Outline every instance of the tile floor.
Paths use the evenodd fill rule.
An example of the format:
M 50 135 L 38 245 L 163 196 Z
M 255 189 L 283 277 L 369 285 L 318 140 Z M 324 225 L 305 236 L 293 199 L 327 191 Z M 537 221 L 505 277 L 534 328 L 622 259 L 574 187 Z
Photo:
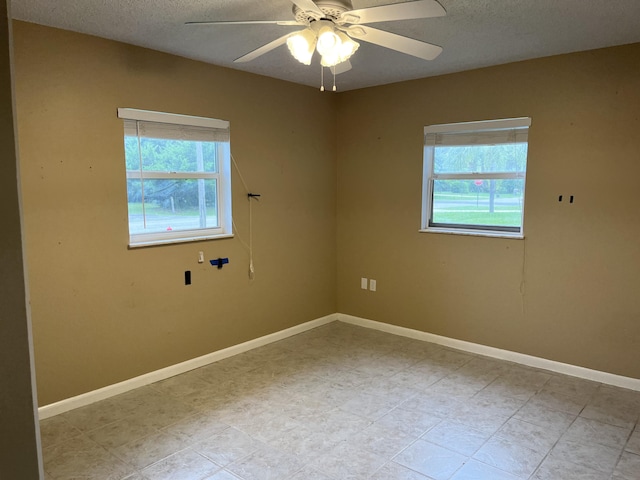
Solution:
M 427 343 L 336 322 L 223 361 L 45 420 L 41 423 L 46 479 L 153 480 L 335 480 L 358 479 L 395 480 L 601 480 L 640 480 L 640 392 L 625 390 L 465 353 Z

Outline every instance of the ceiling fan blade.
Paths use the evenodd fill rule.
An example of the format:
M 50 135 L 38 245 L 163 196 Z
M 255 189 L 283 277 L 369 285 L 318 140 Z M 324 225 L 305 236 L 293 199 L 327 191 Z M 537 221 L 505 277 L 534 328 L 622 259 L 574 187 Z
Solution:
M 263 21 L 197 21 L 187 22 L 184 24 L 189 26 L 196 25 L 231 25 L 254 24 L 271 24 L 288 26 L 299 25 L 305 25 L 294 20 L 290 21 L 286 20 L 278 21 L 265 20 Z
M 344 73 L 352 69 L 352 65 L 350 61 L 346 59 L 346 61 L 340 63 L 334 66 L 330 67 L 330 72 L 331 70 L 332 74 L 337 75 Z
M 320 18 L 324 18 L 325 14 L 316 4 L 313 0 L 292 0 L 293 3 L 303 11 L 306 12 L 313 13 L 315 17 Z
M 362 24 L 410 19 L 438 17 L 446 15 L 446 11 L 436 0 L 419 0 L 412 1 L 348 11 L 343 13 L 338 19 L 338 23 Z
M 362 25 L 346 28 L 347 33 L 354 38 L 394 50 L 426 60 L 434 60 L 442 51 L 442 47 L 385 31 Z
M 234 60 L 234 62 L 239 63 L 247 62 L 253 60 L 258 57 L 286 43 L 287 39 L 291 34 L 287 34 L 252 51 Z

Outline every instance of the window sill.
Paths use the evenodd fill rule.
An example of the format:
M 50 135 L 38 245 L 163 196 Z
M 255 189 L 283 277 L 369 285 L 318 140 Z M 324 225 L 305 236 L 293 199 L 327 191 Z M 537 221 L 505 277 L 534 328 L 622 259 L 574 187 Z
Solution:
M 454 235 L 475 236 L 499 238 L 515 239 L 518 240 L 524 239 L 524 235 L 521 233 L 495 232 L 487 231 L 482 231 L 467 229 L 458 229 L 436 228 L 430 228 L 428 229 L 420 229 L 419 233 L 428 233 L 445 234 Z
M 128 246 L 131 249 L 164 245 L 194 242 L 229 238 L 233 238 L 234 234 L 220 234 L 216 235 L 200 236 L 194 237 L 172 238 L 153 240 L 134 242 L 130 242 Z

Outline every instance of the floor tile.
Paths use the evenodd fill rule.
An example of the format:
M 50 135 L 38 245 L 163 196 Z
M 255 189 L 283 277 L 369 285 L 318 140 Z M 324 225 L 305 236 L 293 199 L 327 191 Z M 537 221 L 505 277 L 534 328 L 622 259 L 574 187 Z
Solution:
M 210 386 L 210 383 L 206 381 L 202 378 L 201 374 L 196 371 L 192 371 L 184 374 L 175 376 L 157 383 L 152 384 L 152 387 L 162 392 L 164 392 L 177 397 L 185 396 L 193 393 L 202 391 Z
M 197 413 L 197 409 L 178 400 L 168 396 L 165 396 L 152 404 L 143 404 L 133 409 L 131 414 L 139 420 L 144 422 L 148 425 L 159 429 L 175 423 L 185 418 Z
M 538 392 L 539 388 L 528 384 L 514 384 L 508 379 L 499 377 L 482 391 L 489 395 L 503 396 L 518 399 L 526 402 L 527 401 Z
M 359 387 L 359 391 L 363 393 L 385 398 L 397 405 L 415 396 L 421 392 L 421 389 L 414 385 L 406 385 L 394 378 L 388 378 L 384 379 L 375 379 L 364 384 Z
M 552 451 L 552 455 L 566 460 L 567 461 L 609 474 L 613 471 L 621 451 L 622 450 L 601 445 L 589 444 L 591 445 L 582 444 L 566 440 L 561 440 L 556 445 Z
M 559 435 L 561 434 L 572 424 L 577 415 L 574 415 L 549 409 L 539 405 L 527 403 L 515 414 L 513 418 L 528 422 L 542 427 Z
M 592 398 L 595 404 L 598 399 L 602 399 L 607 403 L 613 403 L 618 405 L 627 407 L 630 410 L 635 410 L 637 413 L 640 408 L 640 391 L 630 390 L 615 386 L 602 384 L 598 389 Z
M 303 467 L 302 461 L 295 455 L 283 452 L 272 447 L 264 446 L 248 456 L 226 467 L 227 470 L 245 480 L 277 480 L 289 478 Z
M 146 476 L 145 478 L 141 473 L 136 472 L 138 473 L 135 473 L 122 479 L 123 480 L 148 480 Z M 45 480 L 47 480 L 47 478 L 45 475 Z
M 266 414 L 258 415 L 252 420 L 250 419 L 243 422 L 236 422 L 234 426 L 243 432 L 260 441 L 265 442 L 273 438 L 276 438 L 286 433 L 286 432 L 299 426 L 302 421 L 291 418 L 277 411 Z
M 459 405 L 455 410 L 448 415 L 450 419 L 481 431 L 489 435 L 493 434 L 500 429 L 509 418 L 509 416 L 499 414 L 498 411 L 490 408 L 478 408 L 475 404 L 467 402 Z
M 220 470 L 212 475 L 202 478 L 202 480 L 242 480 L 240 478 L 225 470 Z M 154 479 L 149 479 L 152 480 Z
M 185 447 L 184 443 L 178 438 L 167 433 L 162 432 L 141 438 L 110 450 L 116 455 L 123 460 L 138 469 L 142 469 L 179 451 Z
M 572 463 L 562 458 L 552 454 L 546 458 L 533 476 L 531 480 L 609 480 L 610 475 L 594 469 L 585 466 Z
M 395 457 L 393 461 L 435 480 L 446 480 L 450 478 L 452 474 L 462 466 L 467 459 L 467 457 L 429 442 L 420 439 Z
M 553 391 L 548 391 L 542 390 L 532 397 L 528 402 L 534 405 L 538 405 L 548 409 L 563 412 L 574 415 L 578 415 L 586 405 L 587 399 L 581 399 Z
M 429 478 L 415 471 L 394 462 L 389 462 L 382 467 L 369 478 L 372 480 L 429 480 Z
M 413 410 L 437 416 L 446 416 L 455 412 L 457 408 L 461 405 L 461 401 L 458 399 L 451 398 L 448 394 L 440 392 L 432 392 L 428 390 L 415 396 L 399 405 L 400 408 L 407 410 Z
M 466 456 L 471 456 L 489 439 L 490 435 L 465 425 L 446 420 L 430 430 L 422 436 L 422 439 L 441 446 Z
M 468 399 L 475 395 L 490 383 L 489 381 L 482 381 L 478 379 L 470 378 L 464 375 L 459 375 L 457 371 L 439 380 L 430 386 L 429 391 L 436 393 L 440 393 L 450 396 L 448 397 L 464 400 Z
M 84 432 L 96 429 L 122 419 L 130 415 L 130 411 L 122 409 L 115 400 L 109 399 L 104 401 L 95 403 L 87 406 L 72 410 L 62 414 L 62 418 L 79 430 Z
M 600 385 L 599 383 L 574 377 L 556 374 L 552 376 L 544 386 L 544 390 L 553 391 L 569 396 L 585 399 L 589 399 L 596 392 Z
M 498 396 L 485 391 L 481 391 L 464 402 L 464 405 L 470 406 L 473 410 L 486 412 L 492 415 L 509 417 L 516 413 L 526 402 L 526 401 L 519 399 L 500 395 Z
M 197 409 L 214 411 L 228 406 L 237 400 L 239 394 L 233 388 L 222 384 L 209 384 L 199 390 L 180 397 L 180 401 L 185 404 L 196 408 Z
M 367 479 L 387 462 L 385 459 L 375 454 L 362 449 L 352 444 L 342 442 L 328 453 L 321 456 L 312 461 L 310 466 L 323 473 L 335 479 L 346 480 L 354 480 Z
M 459 469 L 451 479 L 452 480 L 523 480 L 528 477 L 521 477 L 508 473 L 472 459 Z
M 411 385 L 420 385 L 426 388 L 450 374 L 450 370 L 440 365 L 433 364 L 427 360 L 424 360 L 398 373 L 391 377 L 391 380 L 408 386 Z
M 299 425 L 299 427 L 288 431 L 268 441 L 267 443 L 283 451 L 290 452 L 309 461 L 319 456 L 327 453 L 337 446 L 342 440 L 336 438 L 316 425 L 311 423 Z
M 536 369 L 508 362 L 504 362 L 504 370 L 498 380 L 501 380 L 517 386 L 529 386 L 540 390 L 550 379 L 552 376 L 550 373 L 541 371 Z
M 636 426 L 635 430 L 629 439 L 627 444 L 625 448 L 626 451 L 640 455 L 640 426 Z
M 499 437 L 493 437 L 474 455 L 474 459 L 514 475 L 527 478 L 532 474 L 543 460 L 545 455 L 528 448 Z
M 133 473 L 136 469 L 116 457 L 89 439 L 80 435 L 65 443 L 43 449 L 44 469 L 51 478 L 58 479 L 109 480 L 119 480 Z
M 352 413 L 343 411 L 338 408 L 320 415 L 311 417 L 308 419 L 313 422 L 319 433 L 324 435 L 329 439 L 335 441 L 343 441 L 367 428 L 372 422 L 365 418 L 359 416 Z
M 631 432 L 629 428 L 622 427 L 611 425 L 595 420 L 589 419 L 582 417 L 578 417 L 561 438 L 580 443 L 592 443 L 604 445 L 620 449 L 625 446 Z
M 40 426 L 41 443 L 43 448 L 56 445 L 62 443 L 80 435 L 82 432 L 70 423 L 62 416 L 58 415 L 41 421 Z
M 613 475 L 625 480 L 636 480 L 640 478 L 640 455 L 633 454 L 628 452 L 624 452 L 621 457 L 614 471 Z
M 188 449 L 172 455 L 142 470 L 142 474 L 151 479 L 156 480 L 200 480 L 212 475 L 222 468 L 192 450 Z
M 514 418 L 512 418 L 505 423 L 495 435 L 496 436 L 518 444 L 542 454 L 547 454 L 559 439 L 561 435 L 559 428 L 555 430 L 550 429 Z
M 166 432 L 182 440 L 186 445 L 190 445 L 202 441 L 227 429 L 228 425 L 220 421 L 216 415 L 206 412 L 202 412 L 184 418 L 175 423 L 162 428 L 162 431 Z
M 626 428 L 633 428 L 634 424 L 637 422 L 638 416 L 633 410 L 629 410 L 626 406 L 620 406 L 615 404 L 601 405 L 589 404 L 579 413 L 582 417 L 600 421 L 609 424 Z
M 224 467 L 245 457 L 256 451 L 262 444 L 248 435 L 234 428 L 229 428 L 220 433 L 209 438 L 192 446 L 194 450 L 203 455 L 215 463 Z
M 401 431 L 385 427 L 379 424 L 373 424 L 347 440 L 365 450 L 387 459 L 391 459 L 395 455 L 417 440 L 416 436 L 409 435 Z
M 427 360 L 435 364 L 446 366 L 454 370 L 456 370 L 477 357 L 471 354 L 446 347 L 444 347 L 438 350 L 435 350 L 427 355 Z
M 386 398 L 381 396 L 364 393 L 357 393 L 345 403 L 340 405 L 340 409 L 366 418 L 372 421 L 376 420 L 393 410 L 400 402 L 395 400 Z
M 332 478 L 306 465 L 302 470 L 298 471 L 290 480 L 333 480 Z
M 160 433 L 158 430 L 143 419 L 130 416 L 86 433 L 87 436 L 97 443 L 108 449 L 113 449 L 147 436 Z
M 442 421 L 442 418 L 424 412 L 407 410 L 400 408 L 396 408 L 378 420 L 376 423 L 382 426 L 405 432 L 406 434 L 418 437 Z

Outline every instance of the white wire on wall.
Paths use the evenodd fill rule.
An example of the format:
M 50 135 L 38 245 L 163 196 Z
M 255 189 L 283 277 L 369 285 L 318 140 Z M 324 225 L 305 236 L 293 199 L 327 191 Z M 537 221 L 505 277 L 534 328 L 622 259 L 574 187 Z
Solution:
M 249 206 L 249 245 L 242 239 L 240 235 L 234 219 L 232 218 L 233 229 L 243 247 L 248 251 L 249 257 L 249 270 L 248 274 L 250 279 L 253 280 L 255 276 L 255 270 L 253 260 L 253 251 L 252 228 L 252 201 L 255 197 L 251 197 L 251 193 L 244 179 L 233 154 L 231 154 L 231 159 L 236 170 L 247 195 Z

